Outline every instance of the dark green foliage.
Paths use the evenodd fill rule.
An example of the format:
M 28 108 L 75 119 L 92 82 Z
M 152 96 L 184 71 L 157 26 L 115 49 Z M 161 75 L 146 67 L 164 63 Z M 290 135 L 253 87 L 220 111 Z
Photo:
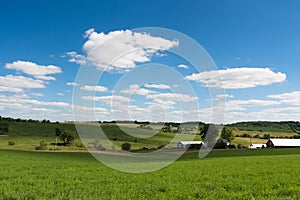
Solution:
M 62 142 L 66 145 L 68 145 L 72 143 L 75 138 L 76 134 L 75 131 L 67 130 L 66 130 L 62 132 L 59 137 Z
M 117 137 L 115 133 L 112 139 L 114 140 L 112 141 L 117 141 Z
M 0 135 L 4 135 L 8 134 L 9 130 L 9 126 L 7 122 L 4 122 L 0 121 Z
M 171 130 L 170 126 L 165 126 L 161 128 L 161 131 L 164 132 L 171 132 Z
M 44 123 L 51 123 L 50 120 L 43 119 L 41 122 Z
M 296 133 L 300 132 L 300 122 L 296 121 L 292 121 L 272 122 L 262 121 L 259 121 L 255 122 L 240 122 L 232 124 L 226 125 L 226 126 L 231 128 L 236 129 L 243 131 L 251 131 L 270 132 L 279 132 Z
M 209 128 L 209 124 L 204 124 L 203 127 L 202 125 L 200 129 L 199 127 L 201 138 L 205 138 L 205 137 L 207 133 Z
M 238 137 L 243 137 L 249 138 L 253 137 L 249 134 L 245 133 L 243 134 L 235 136 Z M 258 137 L 256 138 L 259 138 L 259 135 L 257 135 Z
M 206 124 L 201 128 L 200 133 L 202 139 L 207 138 L 205 139 L 207 143 L 214 143 L 217 138 L 219 134 L 219 130 L 217 126 L 213 124 Z
M 131 148 L 131 144 L 127 142 L 123 143 L 121 146 L 122 150 L 129 151 Z
M 15 143 L 14 141 L 8 141 L 8 145 L 12 146 L 16 144 Z
M 270 134 L 264 134 L 262 138 L 263 139 L 269 139 L 270 138 Z
M 55 128 L 55 136 L 58 137 L 61 135 L 61 130 L 59 128 Z
M 202 145 L 200 144 L 190 144 L 188 148 L 189 149 L 200 149 Z
M 221 134 L 221 138 L 225 139 L 229 142 L 230 142 L 234 139 L 234 135 L 231 129 L 229 129 L 225 127 L 223 127 Z
M 214 149 L 226 149 L 227 147 L 227 140 L 223 139 L 219 139 L 221 140 L 218 140 L 214 147 Z

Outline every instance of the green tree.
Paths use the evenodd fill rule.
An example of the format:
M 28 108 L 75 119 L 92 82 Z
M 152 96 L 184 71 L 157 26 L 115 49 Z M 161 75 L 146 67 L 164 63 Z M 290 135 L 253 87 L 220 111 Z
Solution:
M 222 129 L 221 136 L 221 138 L 225 139 L 229 142 L 233 140 L 234 139 L 234 135 L 231 129 L 229 129 L 225 127 Z
M 210 137 L 211 138 L 215 138 L 216 140 L 217 135 L 218 137 L 219 131 L 219 130 L 217 126 L 213 124 L 205 124 L 200 130 L 200 134 L 202 139 L 204 139 L 209 133 Z
M 76 135 L 75 131 L 67 130 L 66 130 L 62 132 L 59 137 L 62 142 L 66 145 L 71 144 L 74 140 Z
M 131 144 L 127 142 L 123 143 L 121 146 L 122 150 L 129 151 L 131 148 Z
M 61 130 L 59 128 L 55 128 L 55 136 L 59 137 L 61 134 Z
M 9 127 L 8 123 L 4 122 L 0 122 L 0 135 L 6 135 L 9 131 Z

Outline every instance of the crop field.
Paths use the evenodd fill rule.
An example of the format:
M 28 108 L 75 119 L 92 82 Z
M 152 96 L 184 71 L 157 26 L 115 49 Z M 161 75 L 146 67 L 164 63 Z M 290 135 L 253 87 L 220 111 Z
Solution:
M 97 161 L 87 153 L 32 152 L 8 150 L 0 150 L 0 187 L 0 199 L 101 199 L 300 199 L 300 148 L 296 149 L 273 149 L 213 151 L 204 159 L 198 159 L 196 153 L 188 153 L 166 168 L 151 173 L 133 174 L 120 172 L 109 168 Z

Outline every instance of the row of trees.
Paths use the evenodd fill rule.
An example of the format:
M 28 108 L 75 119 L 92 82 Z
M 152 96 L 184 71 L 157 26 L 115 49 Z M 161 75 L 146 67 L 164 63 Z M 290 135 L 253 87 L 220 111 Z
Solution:
M 53 123 L 49 120 L 45 119 L 41 120 L 27 119 L 15 118 L 17 119 L 9 117 L 4 117 L 0 116 L 0 121 L 13 122 L 21 122 L 36 123 Z M 59 123 L 58 121 L 54 123 Z
M 212 140 L 212 141 L 216 139 L 219 135 L 220 129 L 217 125 L 211 124 L 204 124 L 202 128 L 200 128 L 200 134 L 202 139 L 206 138 L 206 136 L 208 136 L 207 140 Z M 223 127 L 221 131 L 221 133 L 220 137 L 227 140 L 229 142 L 233 140 L 234 139 L 234 135 L 231 129 L 226 128 L 228 127 Z

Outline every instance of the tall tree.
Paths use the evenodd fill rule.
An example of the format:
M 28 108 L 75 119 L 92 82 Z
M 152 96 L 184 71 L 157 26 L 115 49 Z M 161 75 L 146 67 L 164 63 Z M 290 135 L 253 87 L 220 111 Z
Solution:
M 222 129 L 221 136 L 221 138 L 225 139 L 229 142 L 233 140 L 234 139 L 234 135 L 231 129 L 229 129 L 225 127 Z
M 62 142 L 66 145 L 71 144 L 75 138 L 76 134 L 75 131 L 66 130 L 62 132 L 59 137 Z
M 9 126 L 7 122 L 0 122 L 0 135 L 6 135 L 9 131 Z
M 61 134 L 61 130 L 59 128 L 55 128 L 55 136 L 59 137 Z

